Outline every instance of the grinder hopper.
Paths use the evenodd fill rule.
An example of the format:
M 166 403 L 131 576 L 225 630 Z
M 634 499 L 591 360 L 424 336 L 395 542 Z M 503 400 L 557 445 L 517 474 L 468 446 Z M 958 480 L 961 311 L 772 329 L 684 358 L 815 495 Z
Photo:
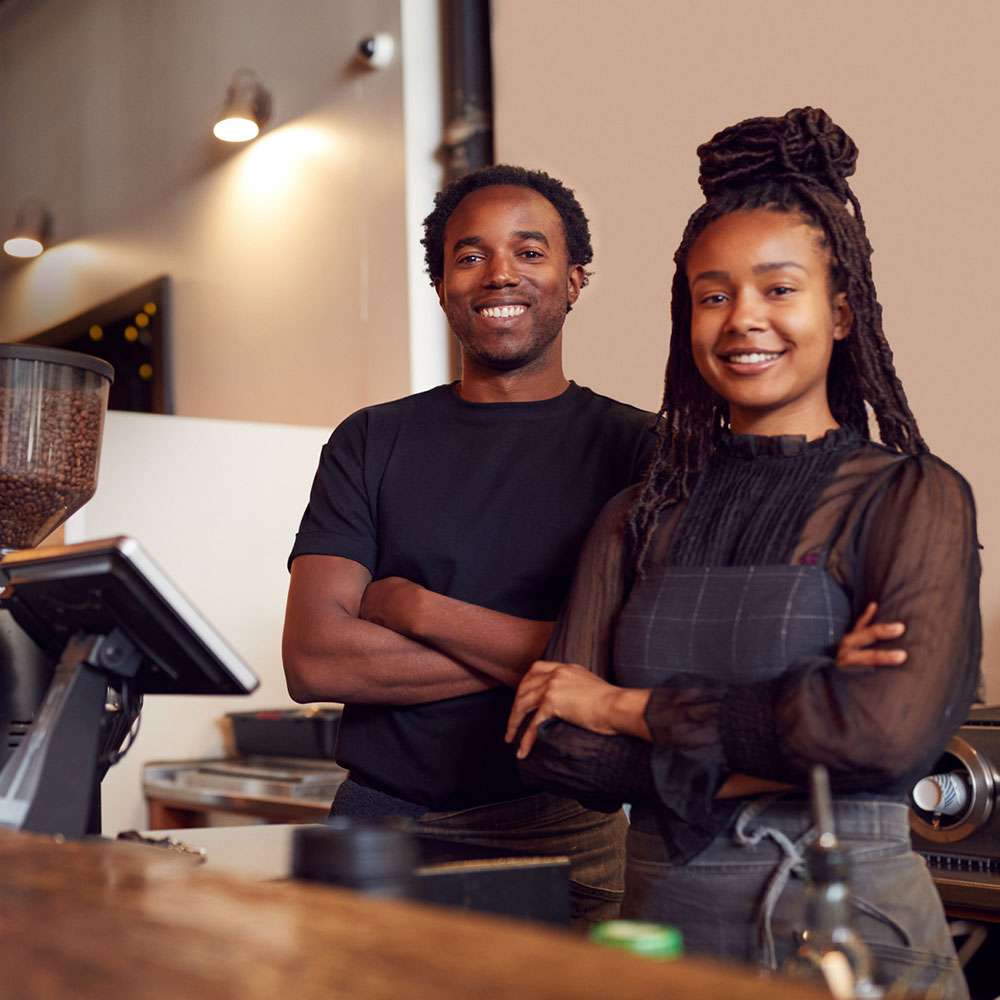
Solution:
M 104 361 L 74 352 L 19 344 L 0 344 L 0 556 L 13 549 L 33 548 L 93 496 L 95 492 L 103 424 L 114 369 Z M 8 610 L 0 605 L 0 766 L 28 731 L 51 680 L 55 662 L 17 624 Z
M 96 487 L 104 418 L 114 370 L 107 362 L 80 353 L 22 344 L 0 344 L 0 551 L 34 547 L 93 496 Z

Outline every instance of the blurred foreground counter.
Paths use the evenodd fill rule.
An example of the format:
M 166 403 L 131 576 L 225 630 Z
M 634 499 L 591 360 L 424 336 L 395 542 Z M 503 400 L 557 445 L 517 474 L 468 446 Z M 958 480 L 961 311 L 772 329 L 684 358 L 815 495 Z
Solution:
M 816 1000 L 827 994 L 796 984 L 760 978 L 750 972 L 689 960 L 663 963 L 604 949 L 561 932 L 522 923 L 410 903 L 373 900 L 342 890 L 305 884 L 253 882 L 200 865 L 197 859 L 146 845 L 108 842 L 65 842 L 0 830 L 0 957 L 4 995 L 35 1000 L 103 1000 L 107 997 L 268 1000 L 292 990 L 297 1000 L 421 1000 L 467 1000 L 471 997 L 625 1000 L 674 997 L 737 1000 Z

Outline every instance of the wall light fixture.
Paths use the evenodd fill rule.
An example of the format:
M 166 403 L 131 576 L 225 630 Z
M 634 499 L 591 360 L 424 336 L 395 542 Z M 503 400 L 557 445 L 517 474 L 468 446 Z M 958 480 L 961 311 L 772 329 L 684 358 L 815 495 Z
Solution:
M 51 237 L 52 227 L 52 215 L 39 200 L 31 200 L 22 204 L 16 215 L 15 221 L 4 242 L 3 249 L 10 256 L 20 258 L 29 258 L 36 257 L 43 253 Z
M 235 74 L 227 92 L 225 104 L 213 128 L 214 135 L 222 141 L 236 143 L 253 140 L 271 117 L 271 96 L 251 70 L 242 68 Z

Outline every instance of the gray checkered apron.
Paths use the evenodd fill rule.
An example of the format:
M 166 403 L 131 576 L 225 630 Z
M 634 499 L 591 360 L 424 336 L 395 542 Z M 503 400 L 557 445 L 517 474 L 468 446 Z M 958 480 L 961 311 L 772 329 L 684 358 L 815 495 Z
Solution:
M 630 687 L 658 687 L 680 673 L 740 684 L 773 679 L 797 662 L 831 654 L 852 620 L 848 596 L 826 571 L 824 557 L 815 565 L 785 565 L 664 568 L 638 580 L 617 622 L 615 642 L 615 682 Z M 800 795 L 759 797 L 717 803 L 726 828 L 706 850 L 685 864 L 672 864 L 653 810 L 636 803 L 629 837 L 623 916 L 660 920 L 681 928 L 687 950 L 777 968 L 793 949 L 802 926 L 803 850 L 812 835 L 808 802 Z M 938 898 L 922 861 L 910 849 L 906 806 L 898 802 L 838 796 L 834 819 L 854 861 L 855 914 L 860 932 L 872 947 L 882 978 L 938 988 L 941 997 L 967 998 Z
M 677 674 L 687 673 L 735 684 L 769 680 L 783 673 L 793 663 L 813 656 L 831 654 L 850 623 L 850 606 L 846 594 L 820 565 L 773 565 L 718 567 L 668 567 L 638 580 L 619 618 L 616 629 L 614 662 L 617 682 L 630 687 L 649 687 L 663 684 Z

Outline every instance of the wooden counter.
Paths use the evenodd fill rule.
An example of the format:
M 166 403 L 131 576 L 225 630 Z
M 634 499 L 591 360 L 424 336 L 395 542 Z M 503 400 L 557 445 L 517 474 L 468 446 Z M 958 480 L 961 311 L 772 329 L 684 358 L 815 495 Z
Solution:
M 662 963 L 606 950 L 558 931 L 415 904 L 377 901 L 327 887 L 285 883 L 254 883 L 200 868 L 193 860 L 155 847 L 105 842 L 57 843 L 50 839 L 0 830 L 0 962 L 3 995 L 31 1000 L 159 1000 L 163 998 L 268 1000 L 288 994 L 299 1000 L 561 1000 L 667 1000 L 674 997 L 739 1000 L 818 1000 L 827 994 L 800 985 L 758 978 L 751 972 L 692 961 Z

